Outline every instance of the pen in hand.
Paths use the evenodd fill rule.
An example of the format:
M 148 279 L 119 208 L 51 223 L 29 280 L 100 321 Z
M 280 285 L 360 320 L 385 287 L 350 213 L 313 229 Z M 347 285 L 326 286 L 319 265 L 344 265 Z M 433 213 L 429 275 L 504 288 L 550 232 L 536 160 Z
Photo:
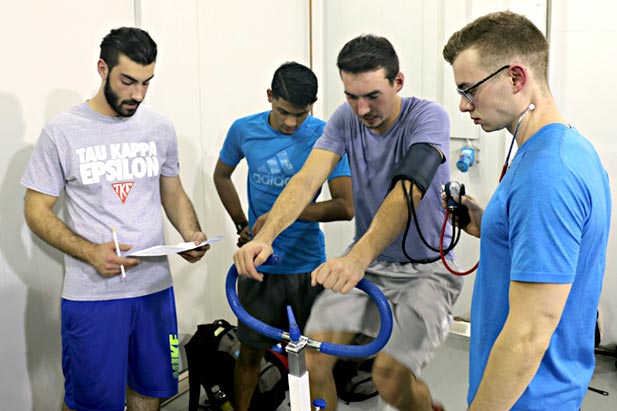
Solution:
M 114 227 L 112 227 L 112 234 L 117 256 L 121 258 L 121 255 L 118 241 L 116 231 Z M 126 275 L 124 266 L 122 263 L 120 266 L 122 278 L 123 282 L 126 278 Z

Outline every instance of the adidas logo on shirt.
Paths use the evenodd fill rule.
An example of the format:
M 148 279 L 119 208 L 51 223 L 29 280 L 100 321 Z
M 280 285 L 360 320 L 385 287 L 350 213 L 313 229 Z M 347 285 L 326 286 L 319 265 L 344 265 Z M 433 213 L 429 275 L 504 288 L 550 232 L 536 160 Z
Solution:
M 275 156 L 269 159 L 262 165 L 257 167 L 257 169 L 251 176 L 254 182 L 258 184 L 277 187 L 284 187 L 295 172 L 293 165 L 290 160 L 286 151 L 282 151 Z

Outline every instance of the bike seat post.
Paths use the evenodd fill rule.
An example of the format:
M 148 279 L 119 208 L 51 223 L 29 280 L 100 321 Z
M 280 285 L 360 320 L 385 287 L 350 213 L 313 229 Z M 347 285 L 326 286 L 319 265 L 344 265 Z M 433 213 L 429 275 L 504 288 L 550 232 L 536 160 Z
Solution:
M 311 411 L 310 400 L 310 391 L 308 375 L 306 367 L 305 352 L 309 339 L 301 334 L 294 317 L 291 307 L 287 306 L 287 310 L 290 327 L 290 340 L 285 349 L 288 357 L 289 371 L 288 379 L 289 381 L 289 390 L 290 402 L 294 411 Z
M 288 377 L 289 385 L 289 395 L 291 407 L 294 411 L 311 411 L 309 376 L 306 366 L 305 355 L 305 350 L 307 347 L 308 338 L 302 335 L 298 341 L 289 341 L 285 349 L 288 357 L 289 371 Z
M 287 353 L 289 366 L 289 373 L 294 376 L 301 377 L 307 371 L 306 368 L 305 352 L 304 351 L 307 347 L 308 338 L 302 336 L 299 341 L 296 342 L 292 341 L 288 342 L 285 349 Z

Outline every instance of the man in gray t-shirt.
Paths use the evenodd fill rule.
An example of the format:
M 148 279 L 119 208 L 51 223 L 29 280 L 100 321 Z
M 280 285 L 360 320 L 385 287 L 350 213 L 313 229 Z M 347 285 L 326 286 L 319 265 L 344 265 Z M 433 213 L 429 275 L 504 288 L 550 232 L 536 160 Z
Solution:
M 55 117 L 43 128 L 29 164 L 21 180 L 26 189 L 25 216 L 30 229 L 44 240 L 65 253 L 65 274 L 62 295 L 62 337 L 65 386 L 64 409 L 124 410 L 125 398 L 129 409 L 159 410 L 159 398 L 173 396 L 177 391 L 178 361 L 177 324 L 171 274 L 166 256 L 140 259 L 121 257 L 130 249 L 137 250 L 164 243 L 162 209 L 185 240 L 199 244 L 205 240 L 192 204 L 182 187 L 179 176 L 178 153 L 175 131 L 169 120 L 141 105 L 153 76 L 157 51 L 157 45 L 145 31 L 134 28 L 113 29 L 103 40 L 97 67 L 102 83 L 95 96 Z M 62 192 L 66 201 L 66 222 L 61 221 L 52 210 Z M 209 245 L 181 254 L 187 261 L 195 262 L 202 258 Z
M 272 250 L 273 239 L 297 217 L 340 158 L 347 153 L 352 176 L 356 222 L 356 234 L 352 245 L 345 256 L 328 260 L 312 272 L 312 285 L 321 284 L 326 289 L 315 302 L 305 332 L 313 339 L 343 344 L 351 343 L 357 333 L 375 337 L 379 323 L 374 306 L 365 294 L 352 288 L 365 276 L 379 286 L 391 303 L 395 319 L 391 339 L 373 362 L 372 378 L 383 401 L 403 410 L 440 410 L 441 406 L 433 402 L 427 385 L 417 377 L 446 336 L 451 318 L 451 310 L 461 290 L 462 280 L 449 274 L 434 248 L 439 247 L 439 235 L 444 216 L 439 187 L 449 181 L 449 120 L 443 108 L 436 103 L 416 98 L 402 98 L 398 94 L 404 83 L 404 76 L 399 70 L 398 58 L 390 42 L 381 36 L 359 36 L 347 43 L 339 54 L 337 61 L 347 100 L 331 117 L 303 167 L 290 181 L 275 203 L 262 230 L 235 254 L 234 260 L 240 274 L 259 279 L 255 266 L 264 262 Z M 312 396 L 325 398 L 329 409 L 336 409 L 336 392 L 331 372 L 337 359 L 309 350 L 307 360 Z M 419 146 L 433 162 L 419 171 L 418 176 L 430 168 L 435 173 L 431 181 L 404 179 L 392 184 L 393 172 L 410 152 L 417 152 Z M 419 232 L 415 227 L 403 235 L 409 202 L 413 202 Z M 444 243 L 449 243 L 452 228 L 447 226 Z M 411 164 L 428 163 L 416 155 Z M 445 258 L 454 260 L 450 252 Z

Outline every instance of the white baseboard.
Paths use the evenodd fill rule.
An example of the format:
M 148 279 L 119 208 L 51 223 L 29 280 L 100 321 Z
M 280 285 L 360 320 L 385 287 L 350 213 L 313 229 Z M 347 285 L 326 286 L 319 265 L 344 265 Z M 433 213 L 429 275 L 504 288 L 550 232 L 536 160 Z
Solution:
M 462 336 L 469 338 L 470 336 L 470 322 L 457 320 L 454 320 L 451 325 L 450 328 L 449 333 L 454 334 Z

